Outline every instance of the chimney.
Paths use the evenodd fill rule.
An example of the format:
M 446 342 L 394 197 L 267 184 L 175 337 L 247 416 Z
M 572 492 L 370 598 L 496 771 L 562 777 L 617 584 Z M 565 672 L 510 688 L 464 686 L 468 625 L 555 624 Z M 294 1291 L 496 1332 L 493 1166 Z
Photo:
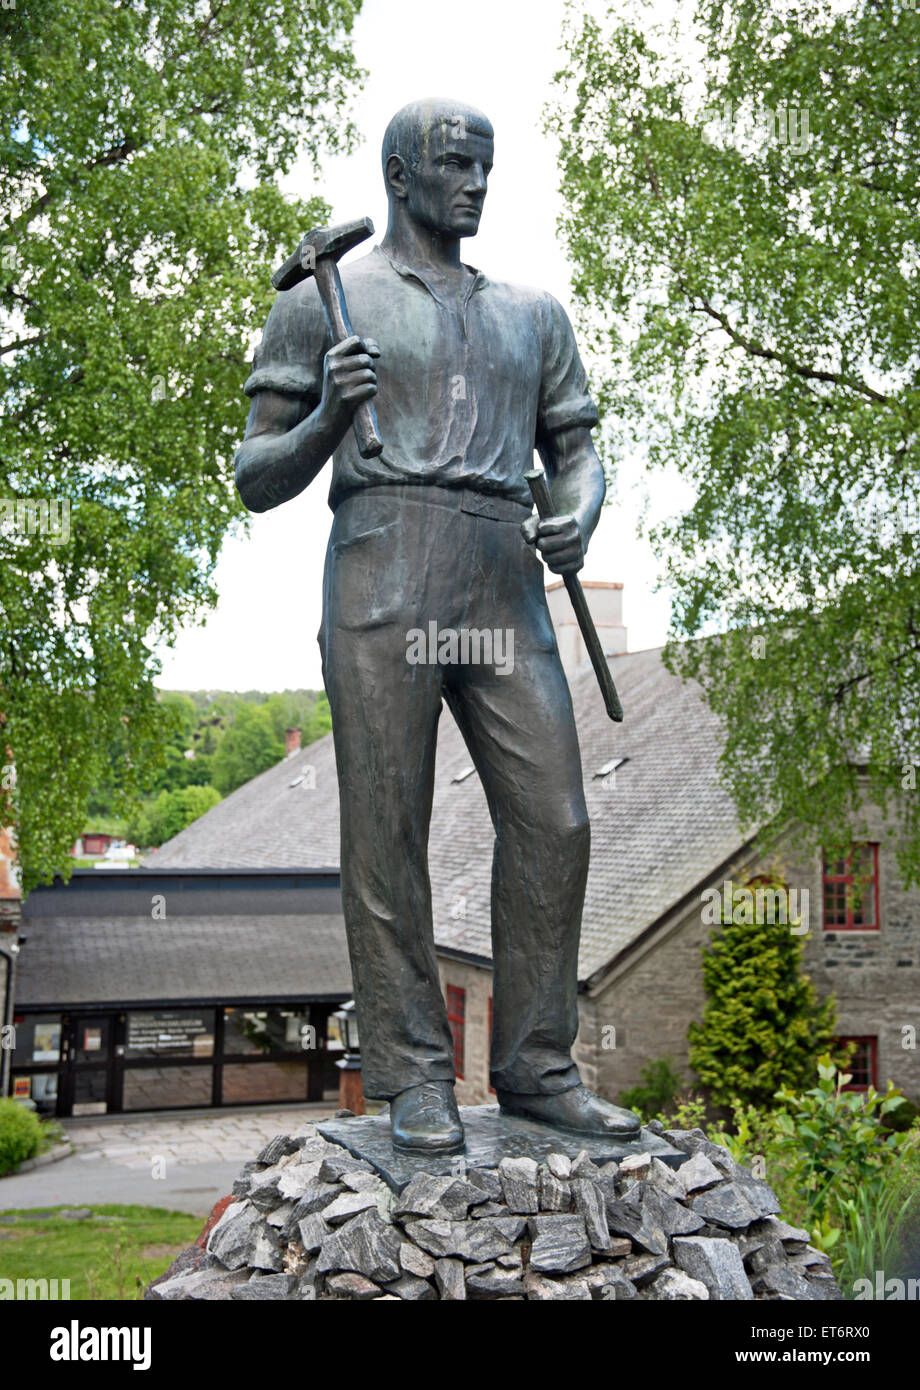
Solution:
M 582 580 L 582 586 L 605 656 L 612 656 L 627 651 L 627 632 L 622 620 L 623 583 Z M 564 670 L 567 676 L 572 676 L 590 664 L 590 659 L 562 579 L 558 580 L 546 588 L 547 601 Z
M 285 734 L 285 756 L 289 757 L 300 751 L 302 732 L 300 727 L 286 729 Z

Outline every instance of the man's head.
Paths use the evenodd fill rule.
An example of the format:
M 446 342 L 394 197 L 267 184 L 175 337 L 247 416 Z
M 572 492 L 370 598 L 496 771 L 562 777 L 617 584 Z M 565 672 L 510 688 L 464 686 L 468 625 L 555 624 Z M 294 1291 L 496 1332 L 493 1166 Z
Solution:
M 438 234 L 457 237 L 473 236 L 478 229 L 493 157 L 493 128 L 482 112 L 465 104 L 443 99 L 426 99 L 405 105 L 391 120 L 385 132 L 382 149 L 383 170 L 392 216 L 394 205 L 402 203 L 409 216 Z

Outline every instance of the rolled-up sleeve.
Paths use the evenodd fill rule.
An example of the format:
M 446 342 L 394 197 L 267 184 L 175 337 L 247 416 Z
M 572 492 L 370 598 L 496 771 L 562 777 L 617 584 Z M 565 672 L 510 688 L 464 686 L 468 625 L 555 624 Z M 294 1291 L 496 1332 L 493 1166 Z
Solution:
M 255 350 L 251 373 L 245 383 L 244 391 L 250 397 L 264 389 L 304 400 L 311 412 L 318 405 L 322 395 L 323 359 L 328 343 L 325 321 L 318 310 L 299 288 L 279 293 L 270 311 L 261 342 Z
M 542 342 L 543 353 L 540 391 L 537 420 L 537 438 L 578 426 L 593 428 L 599 423 L 598 411 L 589 393 L 587 376 L 579 355 L 572 327 L 562 306 L 551 295 L 544 295 L 541 306 Z

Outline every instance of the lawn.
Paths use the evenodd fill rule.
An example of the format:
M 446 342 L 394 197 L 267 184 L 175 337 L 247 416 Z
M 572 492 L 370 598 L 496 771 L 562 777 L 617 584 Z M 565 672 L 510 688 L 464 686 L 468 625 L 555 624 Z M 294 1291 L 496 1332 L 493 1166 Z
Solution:
M 0 1279 L 70 1279 L 70 1296 L 72 1300 L 139 1299 L 145 1286 L 165 1270 L 178 1253 L 196 1239 L 202 1227 L 202 1217 L 145 1206 L 98 1205 L 91 1208 L 91 1216 L 78 1220 L 61 1214 L 69 1208 L 46 1208 L 0 1213 Z

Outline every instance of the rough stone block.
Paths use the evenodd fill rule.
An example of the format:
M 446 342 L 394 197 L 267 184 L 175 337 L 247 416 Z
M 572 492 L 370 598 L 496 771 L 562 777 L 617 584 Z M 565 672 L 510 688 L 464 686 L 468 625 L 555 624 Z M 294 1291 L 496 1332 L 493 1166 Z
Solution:
M 713 1300 L 753 1300 L 753 1293 L 745 1271 L 741 1255 L 736 1245 L 729 1240 L 713 1240 L 697 1237 L 676 1237 L 673 1244 L 674 1257 L 678 1266 L 693 1278 L 702 1282 Z

